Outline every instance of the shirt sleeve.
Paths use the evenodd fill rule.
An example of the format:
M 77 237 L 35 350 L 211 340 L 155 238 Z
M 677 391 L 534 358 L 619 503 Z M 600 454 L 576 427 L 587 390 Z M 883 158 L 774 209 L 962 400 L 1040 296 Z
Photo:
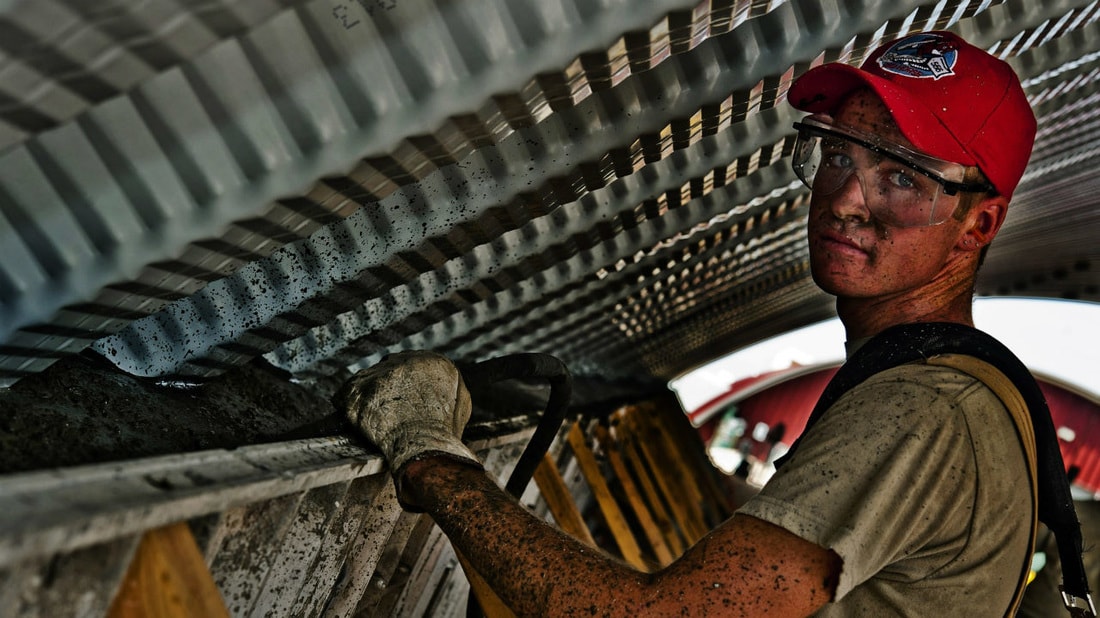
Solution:
M 877 572 L 891 577 L 921 579 L 928 574 L 899 569 L 891 573 L 890 566 L 910 555 L 921 554 L 920 568 L 931 571 L 955 558 L 969 535 L 969 513 L 973 508 L 974 459 L 967 424 L 950 393 L 959 391 L 949 385 L 961 376 L 951 370 L 923 365 L 907 365 L 879 373 L 853 389 L 836 402 L 806 434 L 790 459 L 757 495 L 738 511 L 774 524 L 837 553 L 844 562 L 835 597 L 836 601 Z

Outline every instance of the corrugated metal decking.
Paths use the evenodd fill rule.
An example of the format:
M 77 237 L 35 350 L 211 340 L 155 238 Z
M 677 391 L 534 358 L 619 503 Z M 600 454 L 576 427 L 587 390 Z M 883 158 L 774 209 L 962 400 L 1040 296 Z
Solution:
M 1009 58 L 1023 75 L 1040 114 L 1040 137 L 1032 167 L 982 278 L 982 292 L 1096 299 L 1095 209 L 1085 206 L 1094 175 L 1080 165 L 1095 148 L 1088 94 L 1098 46 L 1095 2 L 708 2 L 704 3 L 534 2 L 309 2 L 235 9 L 253 17 L 235 30 L 215 2 L 178 15 L 179 23 L 222 23 L 220 41 L 157 59 L 161 68 L 33 134 L 13 138 L 0 159 L 0 326 L 0 367 L 9 382 L 91 345 L 129 371 L 147 375 L 210 375 L 260 355 L 296 373 L 329 372 L 406 347 L 430 347 L 474 360 L 496 351 L 554 349 L 580 374 L 664 379 L 740 345 L 831 315 L 830 301 L 809 285 L 801 236 L 803 193 L 786 166 L 793 114 L 781 100 L 792 78 L 816 63 L 837 59 L 859 62 L 869 49 L 899 32 L 951 26 Z M 33 66 L 44 55 L 72 55 L 65 42 L 49 39 L 13 48 L 14 59 Z M 121 4 L 84 29 L 118 31 L 149 16 Z M 11 9 L 6 23 L 30 31 L 22 12 Z M 71 5 L 54 3 L 26 14 L 40 18 Z M 40 88 L 59 91 L 70 82 L 43 79 Z M 162 45 L 183 46 L 168 29 Z M 131 44 L 126 54 L 158 48 Z
M 294 389 L 323 383 L 399 349 L 433 348 L 466 363 L 517 351 L 554 353 L 580 378 L 579 405 L 654 395 L 668 378 L 742 346 L 833 315 L 833 303 L 810 282 L 804 230 L 807 195 L 788 167 L 795 115 L 783 100 L 792 80 L 820 62 L 859 62 L 881 42 L 907 32 L 950 27 L 1016 66 L 1040 120 L 1032 163 L 980 277 L 978 293 L 1100 301 L 1100 176 L 1097 172 L 1100 0 L 460 0 L 144 0 L 14 0 L 0 3 L 0 390 L 67 384 L 54 376 L 99 354 L 159 394 L 223 374 L 244 381 L 256 370 Z M 448 545 L 427 519 L 401 512 L 376 455 L 342 438 L 229 446 L 201 440 L 175 454 L 5 474 L 0 490 L 0 615 L 102 615 L 115 595 L 145 530 L 186 519 L 233 615 L 460 615 L 467 586 Z M 501 475 L 514 465 L 526 429 L 503 423 L 479 438 L 490 469 Z M 47 406 L 72 433 L 90 433 L 69 408 L 80 387 L 35 407 L 48 431 Z M 94 427 L 113 431 L 111 445 L 133 450 L 115 415 Z M 110 410 L 110 397 L 80 412 Z M 101 371 L 107 385 L 121 374 Z

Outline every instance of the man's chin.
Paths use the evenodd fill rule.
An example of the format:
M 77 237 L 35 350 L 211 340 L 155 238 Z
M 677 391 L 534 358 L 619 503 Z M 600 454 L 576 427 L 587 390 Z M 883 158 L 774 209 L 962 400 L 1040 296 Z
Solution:
M 855 278 L 850 273 L 838 272 L 819 273 L 815 270 L 811 270 L 812 279 L 817 287 L 827 294 L 840 298 L 860 298 L 869 296 L 864 289 L 854 283 Z

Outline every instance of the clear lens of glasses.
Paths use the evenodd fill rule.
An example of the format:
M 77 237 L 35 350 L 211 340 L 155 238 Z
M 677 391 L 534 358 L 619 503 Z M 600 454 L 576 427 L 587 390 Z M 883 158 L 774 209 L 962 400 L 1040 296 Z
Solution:
M 852 129 L 837 127 L 823 120 L 811 117 L 795 125 L 799 132 L 793 155 L 793 168 L 801 180 L 818 194 L 827 195 L 839 190 L 853 174 L 858 178 L 867 208 L 878 221 L 897 227 L 918 227 L 936 225 L 951 217 L 958 200 L 940 198 L 945 193 L 952 195 L 960 191 L 987 191 L 987 185 L 965 183 L 966 166 L 933 158 L 900 145 L 890 143 Z

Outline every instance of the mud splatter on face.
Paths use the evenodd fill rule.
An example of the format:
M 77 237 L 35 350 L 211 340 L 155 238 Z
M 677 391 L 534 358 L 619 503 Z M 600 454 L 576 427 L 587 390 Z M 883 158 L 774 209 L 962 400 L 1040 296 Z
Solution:
M 864 88 L 855 91 L 846 97 L 838 107 L 836 117 L 840 117 L 842 109 L 846 119 L 843 125 L 858 128 L 892 142 L 902 145 L 912 147 L 911 143 L 900 130 L 898 126 L 891 116 L 881 113 L 883 103 L 871 89 Z

